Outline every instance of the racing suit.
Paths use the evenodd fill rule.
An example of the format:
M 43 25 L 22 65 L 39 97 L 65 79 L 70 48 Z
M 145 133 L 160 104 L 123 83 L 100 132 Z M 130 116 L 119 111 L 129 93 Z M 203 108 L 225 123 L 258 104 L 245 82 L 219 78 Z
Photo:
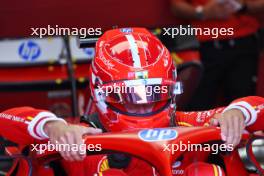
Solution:
M 47 142 L 48 138 L 43 129 L 45 123 L 52 120 L 64 120 L 57 117 L 52 113 L 44 110 L 35 109 L 30 107 L 19 107 L 3 111 L 5 112 L 0 113 L 0 135 L 11 141 L 19 144 L 19 148 L 21 149 L 32 144 L 44 143 Z M 245 118 L 246 130 L 252 132 L 262 130 L 264 122 L 264 98 L 253 96 L 249 97 L 241 98 L 234 101 L 228 106 L 207 111 L 195 112 L 176 112 L 175 124 L 178 126 L 205 126 L 209 125 L 209 121 L 216 113 L 220 113 L 232 109 L 238 109 L 242 111 Z M 147 163 L 136 158 L 132 158 L 127 166 L 121 169 L 113 169 L 109 167 L 109 160 L 107 155 L 97 155 L 93 156 L 88 156 L 81 162 L 69 162 L 64 160 L 60 160 L 60 164 L 68 175 L 90 176 L 99 175 L 109 175 L 118 176 L 126 175 L 153 176 L 158 175 L 153 167 L 152 167 Z M 217 175 L 224 175 L 224 171 L 217 165 L 199 162 L 203 160 L 204 157 L 208 157 L 208 155 L 199 155 L 197 161 L 197 153 L 187 153 L 181 161 L 181 164 L 174 167 L 172 173 L 175 175 L 206 175 L 210 176 Z M 45 166 L 37 166 L 32 175 L 53 175 L 53 170 Z M 20 165 L 16 166 L 18 171 L 17 175 L 22 176 L 26 175 L 27 169 L 25 169 L 26 163 L 20 159 Z

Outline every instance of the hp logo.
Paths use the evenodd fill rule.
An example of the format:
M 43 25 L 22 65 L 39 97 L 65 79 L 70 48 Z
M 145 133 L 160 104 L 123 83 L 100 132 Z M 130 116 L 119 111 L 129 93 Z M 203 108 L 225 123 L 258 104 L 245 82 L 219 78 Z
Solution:
M 131 33 L 133 31 L 132 28 L 123 28 L 119 30 L 122 32 L 125 33 Z
M 167 140 L 171 140 L 177 138 L 178 134 L 176 130 L 163 128 L 158 128 L 156 129 L 148 129 L 139 131 L 138 135 L 141 140 L 149 142 L 162 141 Z
M 39 46 L 34 42 L 30 40 L 29 41 L 23 42 L 19 47 L 19 51 L 18 51 L 21 58 L 28 61 L 33 61 L 39 57 L 41 53 L 41 50 Z
M 84 53 L 88 55 L 88 58 L 94 58 L 95 54 L 95 49 L 93 48 L 85 48 L 83 49 Z

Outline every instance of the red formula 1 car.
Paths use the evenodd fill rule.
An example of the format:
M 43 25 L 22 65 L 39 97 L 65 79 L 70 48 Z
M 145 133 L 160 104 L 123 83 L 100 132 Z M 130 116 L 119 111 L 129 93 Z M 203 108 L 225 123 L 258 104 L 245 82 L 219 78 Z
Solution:
M 188 159 L 183 159 L 188 153 L 200 151 L 203 152 L 218 154 L 223 160 L 225 173 L 215 173 L 229 176 L 243 176 L 264 175 L 264 171 L 254 156 L 252 148 L 253 141 L 257 139 L 264 139 L 264 136 L 244 134 L 242 139 L 241 146 L 245 144 L 247 151 L 247 157 L 257 169 L 257 173 L 255 174 L 249 173 L 245 168 L 239 157 L 238 152 L 236 149 L 232 151 L 228 148 L 223 147 L 224 145 L 222 142 L 219 128 L 211 127 L 176 127 L 170 128 L 147 129 L 130 131 L 119 133 L 104 133 L 100 135 L 90 135 L 85 137 L 85 142 L 86 146 L 91 145 L 96 145 L 100 144 L 102 150 L 87 150 L 87 158 L 91 155 L 99 155 L 113 152 L 124 153 L 134 156 L 143 160 L 153 166 L 157 170 L 157 175 L 166 176 L 171 176 L 180 171 L 184 172 L 185 169 L 194 162 L 206 162 L 206 160 L 202 161 L 196 161 L 194 157 L 192 160 Z M 9 175 L 16 172 L 19 175 L 54 175 L 54 173 L 50 171 L 43 172 L 40 168 L 44 168 L 52 161 L 60 159 L 60 155 L 54 151 L 46 151 L 36 153 L 31 152 L 26 156 L 20 155 L 19 162 L 20 162 L 20 166 L 11 170 Z M 18 151 L 13 148 L 7 148 L 7 152 L 14 157 L 18 156 Z M 121 175 L 119 174 L 109 172 L 109 174 L 102 174 L 105 175 Z M 187 172 L 195 172 L 195 168 L 192 169 Z M 185 173 L 179 173 L 179 175 L 183 175 Z

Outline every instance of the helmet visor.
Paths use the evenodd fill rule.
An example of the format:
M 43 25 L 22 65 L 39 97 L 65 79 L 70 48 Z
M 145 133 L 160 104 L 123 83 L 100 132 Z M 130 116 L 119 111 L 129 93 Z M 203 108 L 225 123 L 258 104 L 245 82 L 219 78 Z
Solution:
M 165 80 L 161 78 L 153 78 L 149 79 L 144 79 L 132 80 L 120 81 L 101 85 L 96 89 L 98 98 L 96 100 L 102 100 L 109 103 L 130 104 L 145 104 L 157 102 L 167 100 L 171 98 L 172 96 L 182 92 L 181 89 L 182 89 L 180 85 L 174 81 L 170 80 Z

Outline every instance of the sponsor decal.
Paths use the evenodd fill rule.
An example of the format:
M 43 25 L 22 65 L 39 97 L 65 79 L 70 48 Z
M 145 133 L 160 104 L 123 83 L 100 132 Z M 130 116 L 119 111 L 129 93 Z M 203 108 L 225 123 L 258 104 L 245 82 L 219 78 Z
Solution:
M 175 175 L 183 175 L 184 174 L 184 170 L 183 169 L 177 170 L 179 169 L 172 169 L 172 174 Z
M 133 32 L 133 29 L 131 28 L 123 28 L 119 30 L 124 33 L 129 33 Z
M 172 168 L 172 174 L 177 175 L 183 175 L 184 174 L 184 170 L 183 169 L 179 169 L 179 168 L 181 165 L 182 164 L 181 161 L 177 161 L 173 163 Z
M 29 119 L 29 117 L 26 118 L 28 119 L 24 119 L 20 117 L 11 115 L 10 114 L 0 113 L 0 118 L 3 119 L 12 120 L 13 121 L 20 122 L 24 123 L 29 124 L 29 122 L 33 119 Z
M 134 79 L 135 77 L 135 72 L 128 72 L 128 78 L 130 79 Z
M 102 60 L 102 62 L 106 65 L 108 69 L 114 69 L 114 64 L 112 63 L 104 57 L 99 57 L 100 60 Z
M 84 48 L 83 51 L 88 57 L 89 58 L 94 58 L 95 54 L 95 49 L 93 48 Z
M 135 72 L 135 79 L 147 79 L 148 77 L 148 71 L 142 71 L 138 72 Z
M 181 161 L 177 161 L 173 163 L 172 168 L 176 168 L 181 166 Z
M 176 130 L 172 129 L 162 128 L 158 128 L 154 129 L 147 129 L 139 131 L 138 135 L 141 140 L 148 142 L 162 141 L 167 140 L 171 140 L 177 138 L 178 134 Z
M 40 55 L 41 53 L 41 49 L 37 43 L 33 41 L 29 40 L 29 41 L 24 42 L 19 46 L 18 53 L 20 57 L 24 60 L 29 61 L 33 61 L 37 59 Z
M 98 173 L 104 172 L 105 171 L 109 169 L 110 167 L 109 168 L 109 163 L 107 157 L 108 156 L 104 156 L 100 161 L 97 168 L 98 168 Z

